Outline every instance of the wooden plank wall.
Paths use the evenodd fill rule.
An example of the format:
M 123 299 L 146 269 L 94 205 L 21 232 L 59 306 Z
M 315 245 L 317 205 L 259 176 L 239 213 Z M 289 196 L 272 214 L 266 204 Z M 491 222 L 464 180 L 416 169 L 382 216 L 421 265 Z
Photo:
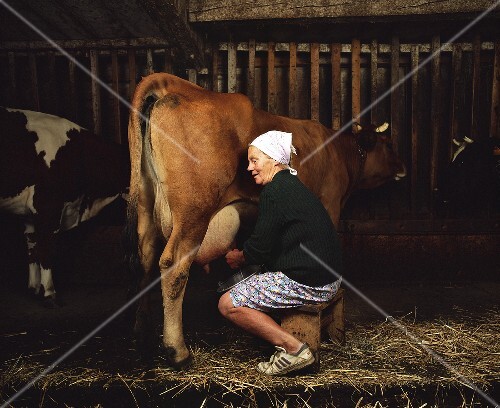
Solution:
M 257 107 L 282 115 L 317 120 L 333 130 L 350 130 L 350 120 L 356 117 L 360 124 L 389 122 L 393 144 L 409 168 L 408 177 L 396 186 L 392 185 L 353 197 L 343 213 L 345 218 L 356 220 L 382 220 L 390 218 L 400 220 L 433 219 L 432 197 L 443 167 L 452 155 L 452 138 L 500 136 L 500 43 L 483 42 L 477 35 L 470 43 L 441 44 L 439 37 L 430 38 L 428 43 L 407 44 L 394 36 L 389 43 L 382 43 L 375 39 L 366 44 L 354 38 L 348 43 L 319 44 L 258 42 L 254 40 L 213 44 L 210 66 L 202 71 L 175 71 L 174 63 L 176 59 L 166 44 L 146 40 L 134 44 L 124 41 L 61 44 L 70 52 L 71 58 L 54 51 L 41 42 L 0 48 L 0 105 L 37 110 L 65 117 L 120 143 L 127 143 L 128 105 L 138 80 L 149 73 L 162 71 L 175 73 L 201 85 L 219 92 L 241 92 L 247 94 Z M 81 70 L 81 65 L 107 85 L 112 93 Z
M 105 42 L 95 41 L 95 48 L 86 48 L 69 41 L 61 45 L 69 52 L 67 56 L 49 49 L 45 43 L 29 43 L 24 47 L 17 42 L 15 50 L 0 50 L 0 79 L 4 85 L 0 94 L 0 105 L 45 112 L 65 117 L 109 139 L 119 143 L 126 143 L 127 139 L 128 103 L 131 99 L 137 82 L 141 77 L 153 72 L 173 72 L 173 58 L 170 49 L 156 41 L 148 45 L 148 40 L 133 47 L 127 42 L 114 41 L 115 45 Z M 236 62 L 236 52 L 234 56 Z
M 408 177 L 397 186 L 383 187 L 350 200 L 351 206 L 343 214 L 352 219 L 433 219 L 433 198 L 442 172 L 452 155 L 452 139 L 471 135 L 476 138 L 500 136 L 498 129 L 499 81 L 499 43 L 483 42 L 477 35 L 471 43 L 442 44 L 438 36 L 433 36 L 428 43 L 406 44 L 394 36 L 388 44 L 375 40 L 364 44 L 355 38 L 350 43 L 312 44 L 282 43 L 257 43 L 253 40 L 231 45 L 231 65 L 224 62 L 229 54 L 227 43 L 221 43 L 213 48 L 219 63 L 213 66 L 223 83 L 216 90 L 227 91 L 226 78 L 232 78 L 236 69 L 248 73 L 237 88 L 249 96 L 256 106 L 281 115 L 316 120 L 335 130 L 349 130 L 351 118 L 364 124 L 389 122 L 393 146 L 404 160 L 409 170 Z M 287 99 L 282 103 L 276 96 Z M 264 78 L 259 79 L 258 69 Z M 237 62 L 234 61 L 234 46 Z M 245 87 L 252 91 L 247 93 Z

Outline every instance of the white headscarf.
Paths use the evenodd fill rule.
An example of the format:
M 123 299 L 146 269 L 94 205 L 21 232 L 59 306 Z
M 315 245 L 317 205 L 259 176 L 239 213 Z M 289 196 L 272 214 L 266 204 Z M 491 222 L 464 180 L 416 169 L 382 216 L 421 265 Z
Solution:
M 292 153 L 297 154 L 292 142 L 292 133 L 283 132 L 281 131 L 271 130 L 259 136 L 250 143 L 250 145 L 255 147 L 275 160 L 280 163 L 286 165 L 292 175 L 296 175 L 297 171 L 289 166 Z

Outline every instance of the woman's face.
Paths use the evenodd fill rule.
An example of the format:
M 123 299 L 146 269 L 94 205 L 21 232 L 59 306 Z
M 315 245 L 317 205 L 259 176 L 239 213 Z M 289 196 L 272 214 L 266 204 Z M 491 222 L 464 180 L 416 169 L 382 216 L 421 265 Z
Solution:
M 274 176 L 280 169 L 278 166 L 276 161 L 268 156 L 257 148 L 253 146 L 249 146 L 248 153 L 248 160 L 249 164 L 247 170 L 251 172 L 256 184 L 264 185 L 270 182 Z

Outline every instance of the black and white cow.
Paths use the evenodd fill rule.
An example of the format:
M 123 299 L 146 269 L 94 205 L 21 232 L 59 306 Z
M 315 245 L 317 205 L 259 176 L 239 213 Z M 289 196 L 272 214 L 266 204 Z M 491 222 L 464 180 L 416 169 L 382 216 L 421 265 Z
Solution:
M 455 150 L 450 164 L 444 170 L 437 196 L 437 210 L 439 215 L 446 217 L 473 217 L 500 212 L 500 139 L 496 138 L 473 139 L 465 136 L 462 140 L 453 140 Z
M 129 184 L 130 170 L 128 150 L 122 146 L 106 141 L 64 118 L 38 112 L 6 108 L 0 107 L 0 210 L 19 216 L 23 220 L 28 248 L 29 272 L 29 286 L 35 293 L 44 295 L 46 299 L 55 299 L 55 291 L 52 276 L 52 270 L 55 251 L 55 234 L 75 227 L 98 214 L 101 209 L 125 193 Z

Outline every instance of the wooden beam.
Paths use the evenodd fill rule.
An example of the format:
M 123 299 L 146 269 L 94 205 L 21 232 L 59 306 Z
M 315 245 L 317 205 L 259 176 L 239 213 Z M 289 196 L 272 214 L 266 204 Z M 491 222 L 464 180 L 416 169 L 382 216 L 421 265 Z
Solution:
M 219 87 L 219 60 L 220 58 L 219 53 L 219 49 L 218 44 L 217 44 L 212 47 L 212 90 L 216 92 L 220 92 L 221 91 Z
M 69 59 L 68 62 L 69 86 L 69 99 L 70 117 L 74 122 L 79 123 L 79 111 L 77 108 L 77 88 L 76 81 L 77 83 L 76 74 L 76 65 L 74 59 Z
M 379 125 L 378 121 L 377 110 L 377 105 L 379 105 L 374 102 L 377 100 L 378 88 L 378 44 L 377 40 L 372 40 L 370 47 L 371 58 L 370 61 L 370 91 L 372 108 L 371 109 L 371 118 L 370 120 L 372 124 Z
M 434 56 L 431 62 L 431 147 L 431 170 L 430 187 L 431 207 L 432 209 L 436 190 L 438 186 L 437 184 L 439 151 L 440 127 L 441 120 L 440 115 L 440 99 L 441 87 L 440 82 L 441 78 L 440 73 L 440 40 L 439 36 L 434 36 L 431 41 L 431 51 Z
M 295 118 L 296 116 L 296 106 L 297 84 L 297 44 L 293 41 L 289 46 L 289 111 L 288 113 L 290 117 Z
M 319 121 L 319 92 L 320 94 L 319 85 L 319 43 L 312 43 L 310 46 L 310 55 L 311 81 L 311 85 L 310 89 L 311 93 L 310 97 L 311 99 L 310 110 L 311 108 L 310 116 L 312 120 Z
M 247 86 L 247 90 L 246 94 L 253 103 L 255 103 L 255 59 L 256 43 L 255 39 L 249 39 L 248 62 L 248 67 Z
M 411 90 L 412 88 L 411 97 L 411 194 L 411 211 L 414 216 L 417 211 L 417 192 L 418 170 L 418 144 L 419 140 L 418 133 L 419 120 L 418 97 L 418 79 L 419 49 L 417 44 L 412 47 L 411 58 L 411 70 L 413 73 L 411 81 Z
M 233 41 L 228 44 L 228 93 L 236 93 L 237 87 L 237 56 L 236 45 Z
M 151 48 L 148 48 L 146 51 L 146 71 L 148 75 L 154 73 L 154 72 L 153 53 Z
M 484 138 L 484 135 L 479 135 L 480 99 L 480 84 L 481 80 L 480 75 L 481 75 L 480 68 L 481 70 L 480 57 L 480 44 L 481 44 L 479 35 L 475 35 L 473 43 L 473 70 L 472 93 L 472 111 L 470 135 L 466 135 L 474 139 Z
M 67 40 L 55 41 L 55 43 L 64 49 L 98 49 L 101 55 L 109 53 L 111 49 L 118 49 L 118 51 L 126 53 L 131 48 L 136 48 L 139 53 L 144 49 L 149 47 L 160 53 L 163 49 L 168 48 L 174 50 L 165 39 L 150 37 L 145 38 L 132 39 L 94 40 Z M 45 41 L 0 41 L 0 50 L 9 51 L 15 50 L 16 54 L 20 54 L 35 50 L 40 53 L 46 52 L 50 50 L 55 52 L 56 55 L 63 55 L 54 50 L 53 46 Z M 485 41 L 481 43 L 481 50 L 494 50 L 494 42 Z M 390 52 L 390 44 L 379 43 L 379 54 Z M 301 43 L 297 45 L 297 52 L 306 52 L 310 49 L 308 43 Z M 448 43 L 443 43 L 441 52 L 452 52 L 452 44 Z M 267 43 L 260 42 L 256 44 L 256 51 L 267 50 Z M 248 42 L 238 42 L 237 47 L 238 50 L 248 50 Z M 408 53 L 411 51 L 411 44 L 401 44 L 401 52 Z M 469 42 L 462 42 L 463 51 L 472 51 L 472 44 Z M 276 43 L 276 47 L 283 51 L 288 51 L 288 43 Z M 430 52 L 430 45 L 428 44 L 420 44 L 420 52 Z M 342 52 L 350 52 L 351 44 L 342 44 Z M 365 53 L 369 52 L 370 46 L 367 44 L 362 44 L 362 52 Z M 222 42 L 218 43 L 221 51 L 227 49 L 227 43 Z M 324 44 L 325 50 L 321 46 L 321 51 L 327 52 L 330 51 L 328 44 Z
M 391 86 L 392 90 L 390 99 L 391 105 L 391 138 L 394 150 L 398 153 L 399 149 L 400 119 L 400 111 L 402 108 L 400 86 L 398 85 L 399 79 L 400 51 L 400 43 L 398 37 L 394 36 L 391 42 Z
M 194 84 L 198 84 L 197 75 L 197 70 L 195 69 L 188 69 L 188 81 Z
M 267 89 L 268 93 L 268 102 L 267 107 L 269 112 L 275 114 L 277 110 L 276 80 L 275 67 L 275 42 L 269 42 L 268 47 L 268 58 L 267 71 L 268 85 Z
M 117 50 L 113 50 L 111 54 L 111 60 L 112 64 L 111 68 L 112 72 L 112 88 L 115 94 L 113 98 L 113 105 L 112 109 L 113 113 L 114 131 L 114 136 L 113 138 L 116 143 L 122 143 L 121 136 L 121 118 L 120 109 L 119 86 L 119 70 Z
M 93 130 L 95 134 L 100 135 L 101 133 L 101 111 L 100 90 L 100 86 L 97 80 L 99 77 L 99 67 L 98 54 L 97 50 L 90 50 L 90 64 L 92 77 L 91 84 L 92 109 L 93 119 Z
M 493 4 L 488 0 L 477 0 L 468 2 L 449 0 L 442 0 L 438 2 L 421 2 L 416 6 L 410 6 L 406 0 L 371 0 L 367 2 L 352 0 L 339 2 L 338 0 L 324 0 L 320 2 L 321 6 L 307 0 L 292 0 L 285 2 L 278 0 L 254 0 L 250 2 L 243 2 L 239 0 L 189 0 L 189 22 L 206 22 L 240 20 L 269 20 L 310 18 L 341 18 L 378 17 L 387 19 L 388 15 L 395 16 L 405 16 L 468 13 L 475 13 L 482 12 Z
M 32 105 L 33 110 L 40 111 L 40 105 L 38 81 L 37 68 L 36 56 L 32 51 L 29 55 L 30 78 L 31 92 L 33 102 Z
M 58 102 L 59 99 L 57 93 L 56 81 L 55 66 L 55 54 L 52 50 L 48 55 L 48 70 L 47 68 L 49 78 L 48 81 L 48 89 L 49 97 L 48 106 L 46 110 L 47 111 L 54 114 L 57 114 L 59 105 Z
M 361 118 L 359 116 L 361 109 L 361 74 L 360 59 L 361 45 L 359 39 L 353 39 L 351 45 L 352 49 L 351 56 L 351 64 L 352 79 L 351 83 L 352 91 L 352 118 L 353 122 L 360 122 Z
M 125 49 L 134 48 L 153 47 L 164 48 L 168 46 L 168 42 L 165 38 L 147 37 L 142 38 L 128 39 L 99 39 L 93 40 L 89 39 L 81 40 L 54 40 L 54 43 L 63 49 L 98 49 L 104 51 L 116 48 L 120 48 Z M 7 50 L 50 50 L 54 51 L 54 47 L 46 41 L 0 41 L 0 49 Z
M 459 122 L 460 108 L 463 103 L 463 96 L 460 91 L 461 78 L 462 74 L 462 50 L 460 44 L 454 44 L 452 56 L 452 85 L 450 103 L 451 103 L 450 112 L 450 132 L 448 140 L 447 157 L 449 161 L 453 153 L 453 147 L 452 138 L 459 138 L 458 132 L 459 126 Z
M 341 43 L 335 43 L 331 45 L 331 54 L 332 76 L 332 129 L 336 131 L 340 130 L 341 124 Z
M 8 52 L 9 77 L 9 102 L 10 106 L 17 106 L 18 104 L 17 88 L 16 75 L 16 60 L 14 52 Z
M 135 91 L 136 83 L 136 53 L 135 49 L 129 49 L 128 53 L 128 57 L 129 79 L 129 98 L 131 102 Z
M 341 219 L 338 228 L 338 233 L 377 235 L 394 235 L 425 234 L 451 235 L 468 233 L 473 235 L 484 234 L 491 234 L 498 235 L 500 232 L 500 224 L 497 222 L 492 222 L 491 218 L 451 219 L 420 219 L 400 219 L 396 220 L 380 219 L 377 220 Z M 497 241 L 497 237 L 492 239 Z
M 493 72 L 492 95 L 491 113 L 490 130 L 490 137 L 496 138 L 500 137 L 500 42 L 496 42 L 495 44 L 494 67 Z
M 173 61 L 171 51 L 171 50 L 167 48 L 163 50 L 164 54 L 164 72 L 169 73 L 173 73 Z

